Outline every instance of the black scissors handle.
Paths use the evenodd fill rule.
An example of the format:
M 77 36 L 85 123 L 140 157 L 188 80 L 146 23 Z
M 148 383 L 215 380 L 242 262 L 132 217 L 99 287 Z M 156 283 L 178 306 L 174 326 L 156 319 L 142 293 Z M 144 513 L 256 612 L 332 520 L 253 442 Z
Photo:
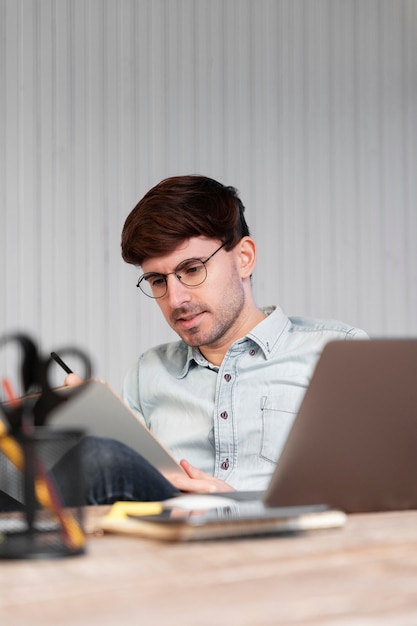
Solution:
M 24 394 L 28 394 L 37 384 L 38 368 L 40 356 L 36 345 L 31 338 L 24 334 L 20 333 L 11 333 L 0 337 L 0 347 L 10 342 L 14 342 L 19 344 L 22 353 L 20 369 L 20 378 L 23 388 Z M 1 407 L 6 418 L 12 430 L 19 431 L 21 428 L 23 420 L 23 415 L 27 407 L 24 403 L 19 400 L 18 402 L 10 402 L 2 403 Z
M 67 401 L 81 390 L 84 384 L 69 388 L 67 393 L 57 392 L 50 383 L 50 365 L 56 361 L 50 356 L 46 359 L 40 354 L 36 345 L 29 336 L 19 333 L 13 333 L 0 338 L 0 347 L 11 340 L 20 344 L 23 354 L 21 362 L 20 375 L 25 396 L 19 403 L 18 406 L 2 405 L 3 411 L 12 429 L 18 429 L 22 426 L 23 415 L 30 413 L 35 426 L 43 425 L 52 410 L 62 403 Z M 91 377 L 92 369 L 90 359 L 82 350 L 75 347 L 65 347 L 58 351 L 63 355 L 74 355 L 82 364 L 81 376 L 87 382 Z

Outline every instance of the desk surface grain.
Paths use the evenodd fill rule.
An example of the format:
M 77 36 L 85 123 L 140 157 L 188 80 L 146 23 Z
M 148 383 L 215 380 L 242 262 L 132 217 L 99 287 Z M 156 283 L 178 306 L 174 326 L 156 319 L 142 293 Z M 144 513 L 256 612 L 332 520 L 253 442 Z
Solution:
M 0 623 L 5 626 L 59 626 L 139 624 L 199 625 L 228 624 L 253 626 L 259 624 L 361 626 L 417 626 L 417 511 L 350 515 L 344 529 L 317 531 L 295 537 L 244 539 L 186 544 L 167 544 L 149 540 L 115 535 L 89 536 L 87 555 L 48 561 L 4 561 L 0 563 Z M 89 509 L 87 524 L 90 529 L 98 511 Z

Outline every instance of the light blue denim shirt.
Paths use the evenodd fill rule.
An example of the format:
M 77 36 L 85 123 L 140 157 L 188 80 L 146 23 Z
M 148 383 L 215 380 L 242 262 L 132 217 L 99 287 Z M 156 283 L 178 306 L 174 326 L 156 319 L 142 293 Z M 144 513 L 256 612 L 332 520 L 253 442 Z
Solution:
M 223 479 L 238 490 L 260 490 L 266 488 L 311 377 L 317 359 L 326 343 L 335 339 L 368 338 L 365 332 L 338 321 L 288 317 L 277 307 L 245 337 L 235 342 L 228 350 L 220 367 L 211 364 L 195 349 L 180 341 L 158 346 L 144 353 L 125 378 L 124 398 L 133 411 L 140 416 L 149 428 L 177 460 L 184 458 L 197 467 L 210 474 Z

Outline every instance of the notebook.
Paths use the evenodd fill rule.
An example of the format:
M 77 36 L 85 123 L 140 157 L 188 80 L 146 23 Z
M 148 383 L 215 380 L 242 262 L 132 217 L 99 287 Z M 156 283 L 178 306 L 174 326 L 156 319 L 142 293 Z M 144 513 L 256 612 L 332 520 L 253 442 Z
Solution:
M 238 502 L 224 498 L 206 496 L 201 496 L 206 504 L 196 504 L 194 508 L 183 509 L 177 505 L 182 496 L 161 503 L 137 502 L 117 502 L 112 505 L 110 512 L 103 516 L 96 524 L 96 530 L 132 535 L 145 538 L 167 541 L 189 541 L 249 537 L 281 536 L 296 535 L 309 531 L 336 529 L 343 527 L 346 520 L 346 514 L 341 511 L 329 509 L 325 506 L 317 505 L 293 507 L 264 507 L 261 500 L 248 502 Z
M 86 434 L 117 439 L 134 449 L 159 470 L 171 474 L 184 473 L 183 469 L 152 433 L 126 404 L 122 399 L 107 383 L 97 379 L 92 379 L 86 383 L 82 389 L 67 402 L 62 404 L 49 416 L 48 425 L 54 428 L 79 428 L 85 430 Z M 71 388 L 63 388 L 61 392 L 71 395 Z

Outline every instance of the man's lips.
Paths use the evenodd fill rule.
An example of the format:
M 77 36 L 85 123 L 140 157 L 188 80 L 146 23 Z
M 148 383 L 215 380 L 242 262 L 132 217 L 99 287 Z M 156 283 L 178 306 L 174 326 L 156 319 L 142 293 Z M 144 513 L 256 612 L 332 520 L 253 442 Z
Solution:
M 196 312 L 184 315 L 177 315 L 175 318 L 175 322 L 183 328 L 188 329 L 196 325 L 200 320 L 204 313 L 204 311 Z

